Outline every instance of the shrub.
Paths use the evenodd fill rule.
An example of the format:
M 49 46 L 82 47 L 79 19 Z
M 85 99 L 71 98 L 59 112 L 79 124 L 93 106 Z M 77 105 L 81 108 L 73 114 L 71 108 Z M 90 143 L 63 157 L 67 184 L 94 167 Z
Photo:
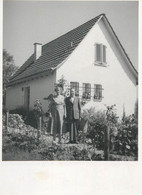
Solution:
M 23 119 L 25 120 L 27 116 L 28 112 L 26 108 L 22 107 L 17 108 L 12 110 L 11 109 L 9 113 L 12 114 L 17 114 L 22 115 Z
M 96 109 L 92 108 L 88 110 L 84 110 L 83 115 L 82 113 L 82 118 L 83 116 L 84 120 L 88 120 L 88 131 L 86 136 L 91 139 L 94 146 L 98 149 L 103 150 L 104 146 L 104 132 L 107 126 L 106 115 L 105 117 L 105 112 L 96 111 L 94 110 Z
M 118 126 L 118 133 L 115 137 L 114 140 L 114 152 L 115 150 L 118 154 L 132 156 L 137 156 L 138 154 L 138 124 L 133 120 L 134 121 L 128 120 L 126 120 L 124 124 L 124 122 L 122 123 Z M 129 116 L 127 119 L 130 118 Z
M 121 155 L 136 156 L 137 158 L 138 152 L 138 127 L 137 120 L 135 120 L 135 115 L 131 115 L 124 118 L 126 119 L 122 121 L 118 121 L 118 118 L 116 114 L 113 110 L 113 109 L 112 105 L 111 107 L 107 107 L 107 112 L 103 112 L 95 111 L 95 109 L 93 109 L 85 110 L 83 114 L 82 115 L 83 119 L 88 121 L 88 130 L 86 136 L 86 137 L 91 139 L 93 144 L 96 148 L 100 150 L 104 150 L 104 134 L 107 127 L 108 124 L 110 128 L 110 150 L 112 153 L 114 152 Z

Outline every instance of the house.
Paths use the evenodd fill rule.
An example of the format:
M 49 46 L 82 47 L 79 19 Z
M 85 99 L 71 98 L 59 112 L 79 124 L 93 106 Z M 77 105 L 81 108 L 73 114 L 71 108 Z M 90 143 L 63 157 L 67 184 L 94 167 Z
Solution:
M 40 99 L 42 103 L 44 112 L 47 110 L 48 102 L 42 99 L 45 97 L 54 92 L 54 87 L 58 80 L 62 78 L 62 74 L 71 88 L 75 88 L 80 98 L 88 102 L 90 101 L 97 105 L 111 105 L 116 104 L 117 112 L 118 115 L 122 116 L 123 111 L 125 107 L 126 114 L 132 114 L 134 111 L 134 107 L 137 97 L 138 74 L 109 22 L 105 14 L 101 14 L 87 22 L 65 34 L 54 40 L 44 45 L 37 43 L 34 44 L 34 53 L 29 58 L 18 70 L 11 78 L 7 88 L 6 107 L 10 110 L 23 106 L 28 109 L 33 109 L 35 99 Z

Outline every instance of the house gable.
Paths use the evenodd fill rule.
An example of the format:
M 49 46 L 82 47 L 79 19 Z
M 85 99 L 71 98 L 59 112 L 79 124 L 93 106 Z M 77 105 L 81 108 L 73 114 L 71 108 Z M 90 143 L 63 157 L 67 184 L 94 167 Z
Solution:
M 117 58 L 120 62 L 123 68 L 123 69 L 128 76 L 135 85 L 139 84 L 138 83 L 138 73 L 134 66 L 133 65 L 130 59 L 122 45 L 113 29 L 106 16 L 105 16 L 100 20 L 99 25 L 105 36 L 108 41 L 109 41 L 110 45 L 114 52 Z
M 72 53 L 68 58 L 72 58 L 72 55 L 77 52 L 79 48 L 82 47 L 83 43 L 86 40 L 90 33 L 90 31 L 93 31 L 94 28 L 98 28 L 95 26 L 99 25 L 99 27 L 103 33 L 103 34 L 108 42 L 110 46 L 115 54 L 115 55 L 119 61 L 121 66 L 122 66 L 123 70 L 132 82 L 136 85 L 138 84 L 138 73 L 134 66 L 133 65 L 119 40 L 114 31 L 105 15 L 103 14 L 100 18 L 95 24 L 92 29 L 90 30 L 86 36 L 78 46 Z M 76 66 L 74 67 L 73 67 L 74 65 L 73 64 L 72 69 L 73 72 L 80 68 Z M 86 54 L 86 50 L 84 48 L 84 54 L 81 55 L 81 59 Z M 100 35 L 98 34 L 96 34 L 96 38 L 97 36 L 99 39 Z M 94 40 L 94 44 L 99 42 L 97 41 L 97 39 L 95 42 Z M 92 51 L 95 52 L 93 47 Z M 95 32 L 94 31 L 94 35 L 95 37 Z M 56 68 L 60 67 L 60 65 L 57 67 Z M 67 68 L 68 70 L 70 69 L 68 68 Z M 92 63 L 94 63 L 93 61 Z M 81 68 L 83 68 L 82 66 Z M 91 42 L 90 43 L 91 45 Z M 85 59 L 84 60 L 85 62 Z
M 101 18 L 88 33 L 87 35 L 69 57 L 67 61 L 58 68 L 56 75 L 57 75 L 56 80 L 59 80 L 63 74 L 65 79 L 70 85 L 70 82 L 78 82 L 80 90 L 80 97 L 82 97 L 82 88 L 84 83 L 91 83 L 91 93 L 92 99 L 94 94 L 94 85 L 101 85 L 103 89 L 102 95 L 103 97 L 101 101 L 104 106 L 104 104 L 108 105 L 117 104 L 118 110 L 118 115 L 122 115 L 124 104 L 127 108 L 126 109 L 127 113 L 133 113 L 134 109 L 134 104 L 137 96 L 136 91 L 136 83 L 137 79 L 135 75 L 130 71 L 129 73 L 129 66 L 124 59 L 122 60 L 118 59 L 118 54 L 116 55 L 119 51 L 117 51 L 113 42 L 115 40 L 106 38 L 106 34 L 100 24 Z M 95 45 L 97 42 L 106 46 L 106 62 L 107 62 L 106 66 L 95 66 Z M 121 56 L 119 52 L 119 58 Z M 131 93 L 131 98 L 130 96 Z

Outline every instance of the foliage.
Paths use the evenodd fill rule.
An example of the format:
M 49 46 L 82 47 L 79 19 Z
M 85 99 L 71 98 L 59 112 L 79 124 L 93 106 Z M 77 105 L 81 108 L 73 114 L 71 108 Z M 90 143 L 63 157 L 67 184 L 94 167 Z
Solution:
M 83 114 L 82 115 L 83 118 L 89 122 L 87 135 L 86 136 L 91 139 L 94 146 L 95 147 L 98 149 L 99 149 L 103 150 L 104 146 L 104 132 L 106 128 L 107 124 L 105 113 L 106 112 L 95 111 L 95 108 L 92 108 L 88 110 L 84 110 Z
M 135 120 L 138 121 L 138 100 L 137 98 L 135 105 L 134 116 L 135 114 Z
M 138 154 L 138 123 L 136 118 L 134 114 L 133 114 L 129 116 L 124 117 L 126 118 L 120 123 L 119 122 L 118 129 L 118 133 L 114 138 L 114 151 L 115 151 L 118 153 L 116 154 L 127 155 L 137 156 Z
M 111 106 L 106 106 L 107 109 L 106 114 L 106 119 L 109 124 L 110 125 L 117 124 L 118 120 L 119 117 L 117 116 L 116 111 L 115 105 L 116 106 L 115 104 Z
M 12 55 L 10 55 L 4 48 L 3 53 L 3 104 L 5 105 L 6 87 L 7 83 L 8 83 L 10 78 L 15 72 L 15 71 L 19 68 L 15 66 L 14 60 Z
M 38 116 L 42 116 L 43 113 L 42 104 L 40 101 L 40 100 L 37 99 L 34 103 L 34 111 Z
M 85 110 L 82 116 L 86 121 L 87 119 L 89 123 L 88 127 L 88 131 L 86 137 L 91 139 L 94 146 L 95 147 L 99 150 L 104 150 L 104 133 L 108 125 L 109 125 L 110 129 L 110 149 L 111 153 L 115 153 L 120 155 L 124 155 L 133 156 L 137 157 L 138 153 L 138 126 L 137 121 L 135 115 L 125 116 L 125 121 L 123 118 L 123 121 L 118 121 L 118 118 L 115 111 L 114 110 L 114 104 L 113 106 L 107 107 L 107 112 L 97 112 L 93 109 Z
M 9 110 L 11 111 L 8 113 L 12 114 L 15 114 L 20 115 L 23 120 L 24 123 L 25 121 L 25 124 L 29 125 L 35 128 L 37 128 L 38 124 L 37 123 L 37 118 L 36 118 L 38 114 L 36 113 L 39 113 L 34 110 L 28 111 L 26 111 L 28 110 L 23 107 L 20 107 L 13 110 Z
M 79 144 L 57 144 L 53 142 L 53 138 L 47 131 L 46 133 L 42 130 L 40 133 L 40 137 L 38 137 L 39 134 L 37 129 L 25 124 L 21 116 L 17 114 L 10 114 L 9 119 L 9 126 L 8 131 L 5 131 L 5 117 L 3 117 L 3 130 L 6 134 L 3 134 L 3 160 L 99 160 L 99 161 L 104 159 L 104 155 L 103 150 L 99 149 L 99 151 L 94 147 L 91 139 L 86 137 L 86 135 L 79 131 Z M 98 124 L 102 121 L 104 126 L 101 127 L 101 132 L 103 132 L 106 121 L 103 123 L 104 117 L 104 113 L 97 113 L 97 115 L 95 111 L 95 113 L 90 121 L 92 122 L 90 127 L 94 127 L 98 136 L 99 132 L 99 129 L 93 125 L 98 123 Z M 111 155 L 111 160 L 136 160 L 136 157 L 130 158 L 121 155 L 125 153 L 121 153 L 122 149 L 120 147 L 119 153 L 121 156 L 117 154 Z M 127 127 L 128 133 L 133 131 L 133 134 L 130 133 L 129 138 L 132 134 L 132 139 L 137 140 L 137 133 L 136 135 L 137 126 L 131 125 L 131 129 L 129 126 Z M 120 125 L 118 128 L 120 132 L 118 135 L 116 140 L 120 141 L 121 134 L 123 135 L 124 127 Z M 100 144 L 103 138 L 100 136 L 98 141 L 95 136 L 96 141 L 95 145 L 99 148 L 103 147 Z M 63 143 L 67 143 L 69 140 L 68 133 L 65 133 L 63 139 Z M 131 155 L 126 150 L 125 155 Z M 133 150 L 137 150 L 133 146 Z M 118 151 L 117 147 L 114 151 Z M 129 149 L 129 146 L 124 147 Z M 92 115 L 94 111 L 92 111 L 91 114 Z
M 22 116 L 24 120 L 25 120 L 28 114 L 28 111 L 23 107 L 19 107 L 17 108 L 9 111 L 11 112 L 8 113 L 13 114 L 17 114 Z
M 56 84 L 56 86 L 58 86 L 62 88 L 64 88 L 64 84 L 65 85 L 67 81 L 65 80 L 63 74 L 61 78 L 61 79 L 58 80 Z
M 138 154 L 138 128 L 137 124 L 134 123 L 132 124 L 125 125 L 121 124 L 118 129 L 118 133 L 117 136 L 114 137 L 114 151 L 118 152 L 117 153 L 117 154 L 124 155 L 133 156 L 137 156 Z
M 9 80 L 9 79 L 17 69 L 17 67 L 15 65 L 14 60 L 12 55 L 10 55 L 4 48 L 3 53 L 3 83 L 7 83 Z
M 58 80 L 56 84 L 56 86 L 57 86 L 61 87 L 62 91 L 61 90 L 62 95 L 66 96 L 67 98 L 70 94 L 70 89 L 69 84 L 68 84 L 66 79 L 65 78 L 63 74 L 61 78 L 61 79 Z

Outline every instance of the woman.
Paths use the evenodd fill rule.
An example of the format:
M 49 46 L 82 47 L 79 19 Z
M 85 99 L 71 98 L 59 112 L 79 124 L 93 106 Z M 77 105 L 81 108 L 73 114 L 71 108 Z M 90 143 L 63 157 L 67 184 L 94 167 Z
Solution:
M 59 142 L 60 144 L 62 133 L 63 135 L 62 127 L 63 129 L 63 119 L 65 115 L 65 108 L 64 97 L 65 96 L 61 95 L 61 89 L 60 87 L 56 87 L 55 90 L 56 94 L 55 96 L 51 95 L 50 96 L 49 101 L 50 99 L 49 109 L 51 113 L 52 117 L 52 124 L 51 131 L 53 134 L 53 138 L 55 141 L 56 137 L 56 134 L 59 134 Z

